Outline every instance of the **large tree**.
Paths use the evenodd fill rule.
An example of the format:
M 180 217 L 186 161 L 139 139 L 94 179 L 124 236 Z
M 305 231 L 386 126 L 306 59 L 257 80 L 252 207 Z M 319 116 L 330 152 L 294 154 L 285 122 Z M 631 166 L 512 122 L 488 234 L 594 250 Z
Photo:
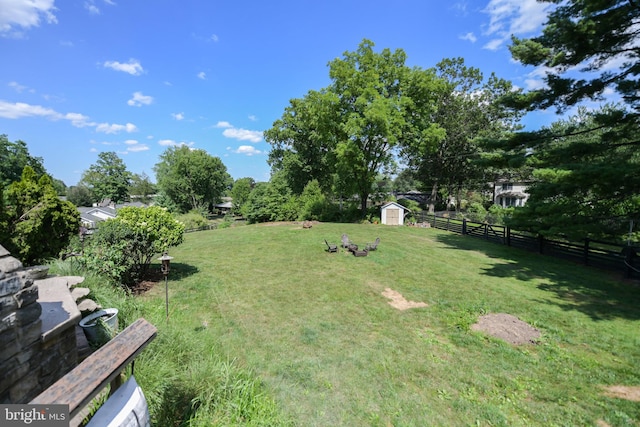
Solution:
M 408 127 L 408 120 L 415 124 L 415 117 L 408 115 L 415 111 L 411 106 L 418 106 L 423 109 L 429 102 L 430 85 L 433 80 L 432 76 L 424 75 L 419 82 L 424 86 L 415 90 L 416 94 L 428 97 L 411 102 L 407 85 L 410 70 L 405 64 L 406 54 L 400 49 L 393 51 L 386 49 L 376 53 L 372 41 L 363 40 L 355 52 L 347 52 L 329 63 L 330 86 L 319 91 L 310 91 L 304 98 L 292 100 L 281 119 L 275 122 L 273 128 L 265 132 L 265 139 L 275 147 L 270 156 L 270 162 L 274 170 L 283 170 L 293 192 L 299 195 L 309 181 L 316 179 L 325 193 L 332 191 L 340 195 L 350 196 L 355 193 L 359 198 L 361 211 L 365 213 L 368 199 L 377 175 L 393 171 L 398 147 L 403 138 L 412 138 L 419 134 L 424 138 L 430 137 L 434 127 L 427 121 L 420 122 L 426 127 L 418 129 L 418 125 Z
M 504 99 L 507 105 L 529 111 L 554 108 L 560 113 L 587 101 L 602 100 L 605 95 L 617 97 L 621 103 L 615 108 L 606 108 L 589 115 L 586 121 L 570 120 L 533 132 L 519 133 L 515 137 L 497 141 L 493 146 L 503 151 L 502 163 L 525 164 L 531 154 L 544 160 L 544 173 L 537 172 L 538 183 L 528 202 L 539 206 L 552 201 L 557 222 L 542 221 L 535 217 L 542 213 L 532 209 L 528 210 L 532 216 L 528 222 L 531 230 L 544 234 L 553 234 L 565 229 L 562 225 L 565 218 L 575 217 L 584 226 L 571 228 L 572 234 L 593 235 L 596 223 L 602 232 L 608 229 L 606 217 L 636 219 L 640 218 L 640 188 L 638 152 L 640 124 L 640 5 L 634 0 L 569 0 L 561 2 L 545 0 L 558 5 L 550 14 L 541 34 L 529 39 L 513 39 L 511 51 L 514 58 L 524 64 L 542 67 L 546 70 L 545 86 L 525 93 L 512 94 Z M 565 192 L 563 186 L 557 184 L 554 197 L 539 191 L 543 185 L 553 186 L 563 174 L 580 183 L 580 191 Z M 579 205 L 598 195 L 598 208 L 591 213 Z
M 131 177 L 131 182 L 130 186 L 129 191 L 130 196 L 144 203 L 149 203 L 152 199 L 152 195 L 156 193 L 156 187 L 151 181 L 147 174 L 143 172 L 142 174 L 133 174 Z
M 518 113 L 499 105 L 498 100 L 513 89 L 511 83 L 492 74 L 485 82 L 483 74 L 479 69 L 466 66 L 462 58 L 443 59 L 433 70 L 425 72 L 433 72 L 440 80 L 428 98 L 433 105 L 415 109 L 420 120 L 425 121 L 417 130 L 428 129 L 429 122 L 437 124 L 441 133 L 436 137 L 418 138 L 410 138 L 405 141 L 403 153 L 408 164 L 415 172 L 416 177 L 431 194 L 429 207 L 429 211 L 433 213 L 437 198 L 443 189 L 449 197 L 458 196 L 463 187 L 470 188 L 492 178 L 485 176 L 485 170 L 475 161 L 480 151 L 477 138 L 500 134 L 515 129 L 515 123 L 519 117 Z M 413 96 L 412 99 L 420 100 L 425 97 Z M 423 71 L 414 69 L 414 73 L 426 73 Z M 411 87 L 419 88 L 419 84 L 415 83 Z
M 131 178 L 131 174 L 127 169 L 122 159 L 114 152 L 101 152 L 98 156 L 98 160 L 88 170 L 83 173 L 80 184 L 84 185 L 91 190 L 94 196 L 94 201 L 101 202 L 108 199 L 112 202 L 117 204 L 126 200 L 128 196 Z
M 366 213 L 367 201 L 376 177 L 395 165 L 395 149 L 402 138 L 402 131 L 406 124 L 403 106 L 403 84 L 409 70 L 405 65 L 406 55 L 400 48 L 393 52 L 387 48 L 378 53 L 373 51 L 374 43 L 365 39 L 355 52 L 345 52 L 342 58 L 338 58 L 330 62 L 331 91 L 338 96 L 337 120 L 339 124 L 336 151 L 337 163 L 342 176 L 352 183 L 359 197 L 362 214 Z
M 154 167 L 158 189 L 174 203 L 182 213 L 192 210 L 209 210 L 213 204 L 219 202 L 221 197 L 232 184 L 232 179 L 220 158 L 212 156 L 202 149 L 192 149 L 183 145 L 168 148 L 160 157 L 160 161 Z
M 246 178 L 241 178 L 235 181 L 232 188 L 230 193 L 232 198 L 232 211 L 236 214 L 241 214 L 243 209 L 244 205 L 247 201 L 251 192 L 256 184 L 254 179 L 250 177 L 244 177 Z
M 5 188 L 13 182 L 20 181 L 23 171 L 26 166 L 30 167 L 38 177 L 46 174 L 42 158 L 30 155 L 26 143 L 20 140 L 13 142 L 9 141 L 7 135 L 2 134 L 0 137 L 0 186 Z
M 337 117 L 337 96 L 329 90 L 324 89 L 319 91 L 310 90 L 304 97 L 290 100 L 281 118 L 275 121 L 272 127 L 265 132 L 265 140 L 272 145 L 268 161 L 274 171 L 283 171 L 291 189 L 296 194 L 301 194 L 307 183 L 314 179 L 318 181 L 326 193 L 331 192 L 333 179 L 332 175 L 335 171 L 336 156 L 335 149 L 339 133 Z
M 640 193 L 631 194 L 625 191 L 626 187 L 640 188 L 640 153 L 635 147 L 626 144 L 628 140 L 619 140 L 617 146 L 602 151 L 602 138 L 610 129 L 600 127 L 597 131 L 594 116 L 605 114 L 613 107 L 609 106 L 604 109 L 593 113 L 581 107 L 577 114 L 566 120 L 560 120 L 541 130 L 550 134 L 565 136 L 553 138 L 533 151 L 527 158 L 526 163 L 534 169 L 534 180 L 528 190 L 530 197 L 525 206 L 516 210 L 510 223 L 513 228 L 535 231 L 543 235 L 564 235 L 577 239 L 587 237 L 595 238 L 628 237 L 630 212 L 636 212 L 640 203 Z M 613 187 L 609 184 L 621 177 L 620 170 L 636 170 L 635 174 L 623 177 L 624 181 Z
M 72 203 L 61 200 L 58 196 L 50 177 L 45 174 L 39 176 L 30 166 L 26 166 L 23 171 L 21 180 L 11 183 L 5 192 L 5 200 L 6 204 L 0 212 L 0 243 L 15 256 L 26 264 L 31 265 L 59 255 L 60 251 L 67 246 L 71 237 L 78 232 L 80 220 L 78 211 Z

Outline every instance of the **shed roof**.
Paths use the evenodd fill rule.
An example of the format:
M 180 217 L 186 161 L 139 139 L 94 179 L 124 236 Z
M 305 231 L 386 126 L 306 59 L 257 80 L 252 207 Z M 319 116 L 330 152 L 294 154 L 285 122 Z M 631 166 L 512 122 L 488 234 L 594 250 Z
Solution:
M 390 202 L 381 206 L 381 209 L 386 209 L 386 208 L 394 206 L 395 207 L 400 208 L 406 211 L 410 211 L 411 210 L 395 202 Z

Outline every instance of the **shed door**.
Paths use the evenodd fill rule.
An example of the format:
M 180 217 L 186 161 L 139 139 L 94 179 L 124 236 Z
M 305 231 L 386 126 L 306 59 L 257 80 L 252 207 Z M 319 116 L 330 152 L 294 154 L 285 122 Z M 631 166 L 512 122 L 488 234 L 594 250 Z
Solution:
M 387 225 L 399 225 L 399 214 L 400 210 L 398 209 L 393 209 L 389 208 L 388 210 L 387 208 L 387 216 L 386 214 Z

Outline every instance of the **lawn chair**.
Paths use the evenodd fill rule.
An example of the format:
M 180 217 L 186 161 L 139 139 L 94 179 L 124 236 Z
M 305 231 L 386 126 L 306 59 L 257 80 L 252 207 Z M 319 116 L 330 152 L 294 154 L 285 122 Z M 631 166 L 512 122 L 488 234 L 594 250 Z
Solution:
M 325 238 L 325 242 L 327 246 L 327 251 L 330 253 L 337 252 L 338 250 L 338 249 L 337 245 L 328 243 Z
M 373 251 L 377 250 L 377 247 L 380 242 L 380 237 L 376 238 L 376 239 L 374 243 L 367 243 L 365 247 L 365 250 L 368 251 Z
M 343 234 L 341 239 L 343 248 L 349 248 L 352 244 L 346 234 Z

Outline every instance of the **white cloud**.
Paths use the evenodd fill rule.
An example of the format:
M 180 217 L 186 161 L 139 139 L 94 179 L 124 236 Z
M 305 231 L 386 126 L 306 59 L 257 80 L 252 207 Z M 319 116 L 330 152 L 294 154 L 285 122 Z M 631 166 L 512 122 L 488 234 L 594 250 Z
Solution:
M 74 127 L 80 127 L 95 126 L 95 123 L 90 122 L 88 117 L 82 114 L 78 113 L 68 113 L 64 115 L 64 119 L 69 120 Z
M 91 14 L 96 15 L 101 14 L 101 10 L 95 5 L 96 1 L 94 0 L 86 0 L 84 3 L 84 8 Z M 117 4 L 111 0 L 104 0 L 104 4 L 105 3 L 109 5 L 114 6 Z
M 143 105 L 150 105 L 153 101 L 153 97 L 144 95 L 140 92 L 135 92 L 133 95 L 132 99 L 128 100 L 127 103 L 130 106 L 134 106 L 139 107 Z
M 123 143 L 128 146 L 126 150 L 128 152 L 137 152 L 146 151 L 150 149 L 150 147 L 145 144 L 141 144 L 136 140 L 127 140 Z
M 113 134 L 118 133 L 124 131 L 128 133 L 135 132 L 137 131 L 137 127 L 134 124 L 128 123 L 126 125 L 114 124 L 105 123 L 101 123 L 96 126 L 96 131 L 108 134 Z
M 31 117 L 36 116 L 45 117 L 52 120 L 58 120 L 63 118 L 64 116 L 52 109 L 36 105 L 32 105 L 24 103 L 11 103 L 0 100 L 0 117 L 10 119 L 16 119 L 26 117 Z
M 459 36 L 460 39 L 469 41 L 473 43 L 474 43 L 477 41 L 477 37 L 471 32 L 469 32 L 461 36 Z
M 189 143 L 182 141 L 183 142 L 178 142 L 174 140 L 168 139 L 158 140 L 158 144 L 162 146 L 186 146 L 190 147 L 194 145 L 196 143 L 192 142 L 187 142 Z
M 217 42 L 219 41 L 219 37 L 215 34 L 212 34 L 210 38 L 213 42 Z
M 89 13 L 93 15 L 97 15 L 101 13 L 99 8 L 97 7 L 93 1 L 85 1 L 84 3 L 84 7 Z
M 225 121 L 220 121 L 214 126 L 217 128 L 231 128 L 233 127 L 229 122 Z
M 184 113 L 182 112 L 178 113 L 171 113 L 172 116 L 175 120 L 180 121 L 184 119 Z
M 485 49 L 496 50 L 502 46 L 512 35 L 521 35 L 531 33 L 539 29 L 546 20 L 550 8 L 549 4 L 539 2 L 536 0 L 490 0 L 483 12 L 487 13 L 490 17 L 489 24 L 485 27 L 484 34 L 493 37 L 484 47 Z
M 248 116 L 249 120 L 253 121 L 257 121 L 257 117 L 254 115 L 250 115 Z
M 223 136 L 230 138 L 236 139 L 242 141 L 248 141 L 256 143 L 261 141 L 263 137 L 263 131 L 257 131 L 247 130 L 239 128 L 228 128 L 223 131 Z
M 79 113 L 69 113 L 63 114 L 49 108 L 38 105 L 34 105 L 23 103 L 12 103 L 0 100 L 0 117 L 10 119 L 17 119 L 29 117 L 43 117 L 53 121 L 62 120 L 68 120 L 73 126 L 78 127 L 95 126 L 95 123 L 90 122 L 88 117 Z
M 205 72 L 201 72 L 197 74 L 197 77 L 200 79 L 205 80 L 206 78 L 206 74 Z
M 133 124 L 129 123 L 122 125 L 118 124 L 98 123 L 90 121 L 88 116 L 78 113 L 69 113 L 63 114 L 52 109 L 38 105 L 34 105 L 23 103 L 12 103 L 0 100 L 0 118 L 17 119 L 29 117 L 42 117 L 53 121 L 62 120 L 66 120 L 70 122 L 72 126 L 80 128 L 85 127 L 94 127 L 96 132 L 111 134 L 124 131 L 128 133 L 137 131 L 137 127 Z
M 54 4 L 55 0 L 32 0 L 28 1 L 22 0 L 0 0 L 0 34 L 11 35 L 12 30 L 16 27 L 20 27 L 26 29 L 39 26 L 42 18 L 48 23 L 57 23 L 57 19 L 54 13 L 56 9 Z
M 106 68 L 110 68 L 114 70 L 119 71 L 125 72 L 129 74 L 137 76 L 143 74 L 144 70 L 139 61 L 134 59 L 130 59 L 128 63 L 121 63 L 117 61 L 107 61 L 102 65 Z
M 262 152 L 256 149 L 252 146 L 243 145 L 238 147 L 238 149 L 232 151 L 237 154 L 241 154 L 249 156 L 262 154 Z
M 21 93 L 26 90 L 29 89 L 27 86 L 21 85 L 14 81 L 13 81 L 9 83 L 8 82 L 8 86 L 14 89 L 16 92 Z M 29 91 L 32 93 L 35 91 L 31 90 Z

